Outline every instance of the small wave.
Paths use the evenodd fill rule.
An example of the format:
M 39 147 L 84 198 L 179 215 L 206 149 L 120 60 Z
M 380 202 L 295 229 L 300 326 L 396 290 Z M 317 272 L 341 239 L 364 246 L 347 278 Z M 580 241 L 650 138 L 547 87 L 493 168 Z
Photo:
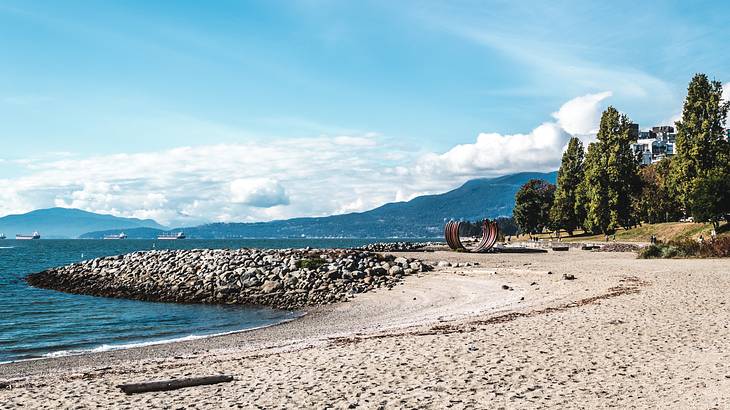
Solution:
M 77 349 L 56 351 L 41 355 L 41 357 L 27 358 L 10 361 L 0 361 L 0 364 L 28 361 L 39 360 L 47 358 L 54 358 L 81 355 L 82 354 L 97 353 L 135 348 L 157 345 L 172 343 L 189 341 L 252 331 L 282 324 L 298 319 L 307 314 L 305 313 L 292 318 L 288 318 L 270 324 L 244 329 L 218 333 L 202 335 L 190 335 L 182 337 L 144 342 L 139 342 L 123 344 L 103 344 L 97 347 L 86 349 Z
M 95 348 L 74 350 L 59 351 L 46 354 L 42 357 L 61 357 L 89 353 L 98 353 L 102 352 L 120 350 L 143 347 L 164 344 L 189 341 L 246 332 L 265 328 L 285 323 L 297 319 L 293 318 L 266 325 L 239 330 L 203 335 L 192 335 L 176 338 L 144 342 L 139 342 L 124 344 L 104 344 Z
M 64 350 L 53 352 L 43 355 L 43 357 L 49 358 L 70 356 L 88 353 L 97 353 L 109 351 L 120 350 L 170 343 L 188 341 L 226 334 L 225 332 L 220 334 L 206 335 L 191 335 L 177 338 L 145 342 L 140 342 L 114 345 L 112 344 L 103 344 L 97 347 L 88 349 Z M 250 331 L 254 329 L 246 329 Z
M 0 246 L 0 249 L 12 249 L 16 247 L 13 246 Z

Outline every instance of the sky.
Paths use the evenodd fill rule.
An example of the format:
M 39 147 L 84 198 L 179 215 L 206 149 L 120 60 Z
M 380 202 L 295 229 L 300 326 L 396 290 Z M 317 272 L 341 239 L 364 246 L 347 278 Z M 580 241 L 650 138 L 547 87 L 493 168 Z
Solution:
M 730 39 L 730 3 L 723 1 L 590 2 L 578 1 L 357 1 L 300 0 L 280 1 L 32 1 L 0 1 L 0 216 L 59 205 L 127 217 L 152 218 L 171 227 L 211 222 L 246 222 L 362 211 L 387 203 L 450 190 L 471 179 L 521 171 L 555 171 L 570 135 L 591 142 L 602 110 L 611 104 L 645 128 L 678 120 L 689 79 L 698 71 L 724 83 L 730 82 L 730 54 L 724 52 Z

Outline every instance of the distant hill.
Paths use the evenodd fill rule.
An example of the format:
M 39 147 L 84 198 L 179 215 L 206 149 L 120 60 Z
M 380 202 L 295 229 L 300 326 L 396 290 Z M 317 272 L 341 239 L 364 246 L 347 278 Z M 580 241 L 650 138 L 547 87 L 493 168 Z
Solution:
M 10 215 L 0 218 L 0 232 L 5 234 L 10 240 L 18 233 L 29 234 L 37 230 L 43 238 L 76 238 L 86 232 L 104 230 L 125 230 L 143 227 L 147 227 L 159 229 L 165 228 L 153 220 L 149 219 L 123 218 L 110 215 L 100 214 L 69 208 L 51 208 L 32 211 L 24 214 L 16 215 Z
M 557 172 L 541 173 L 526 172 L 494 178 L 486 178 L 470 180 L 458 188 L 442 194 L 421 196 L 406 202 L 390 203 L 366 212 L 311 218 L 303 218 L 257 223 L 217 223 L 176 229 L 168 232 L 183 230 L 189 238 L 211 239 L 216 238 L 284 238 L 307 237 L 404 237 L 415 238 L 440 237 L 445 222 L 451 219 L 476 220 L 511 215 L 514 204 L 515 192 L 528 180 L 534 178 L 543 179 L 555 184 Z M 131 238 L 154 238 L 164 231 L 151 229 L 132 229 L 124 232 Z M 99 238 L 114 231 L 84 233 L 83 238 Z

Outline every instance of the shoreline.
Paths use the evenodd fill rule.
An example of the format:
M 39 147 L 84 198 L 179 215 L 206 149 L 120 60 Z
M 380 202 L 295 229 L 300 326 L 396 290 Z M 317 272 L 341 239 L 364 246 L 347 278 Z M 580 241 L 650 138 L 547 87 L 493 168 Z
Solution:
M 730 332 L 722 322 L 730 312 L 723 291 L 730 283 L 723 260 L 637 260 L 634 253 L 603 253 L 573 250 L 543 254 L 466 254 L 438 251 L 424 258 L 429 261 L 480 262 L 480 267 L 451 267 L 408 277 L 400 287 L 362 294 L 348 302 L 308 309 L 306 317 L 254 331 L 162 345 L 4 365 L 0 365 L 0 380 L 12 381 L 13 389 L 0 390 L 0 397 L 10 404 L 84 407 L 219 406 L 236 403 L 245 407 L 347 407 L 353 403 L 369 409 L 387 401 L 386 407 L 446 407 L 458 400 L 457 408 L 489 403 L 496 407 L 518 408 L 547 406 L 574 407 L 577 402 L 589 407 L 617 406 L 726 407 L 730 398 L 717 394 L 730 388 L 730 367 L 722 365 L 730 359 Z M 167 393 L 126 396 L 114 386 L 124 383 L 216 374 L 233 374 L 234 382 L 214 387 L 198 387 Z M 574 281 L 563 278 L 573 273 Z
M 134 299 L 190 305 L 223 305 L 234 304 L 241 307 L 274 308 L 287 299 L 301 301 L 302 294 L 317 303 L 326 304 L 338 299 L 344 300 L 353 296 L 349 291 L 356 294 L 384 286 L 391 287 L 397 284 L 404 275 L 427 269 L 414 259 L 394 261 L 394 257 L 375 256 L 374 252 L 363 249 L 308 248 L 298 249 L 198 249 L 163 251 L 136 251 L 120 255 L 103 256 L 29 274 L 25 278 L 26 283 L 34 287 L 55 289 L 64 293 L 114 298 L 120 287 L 122 295 L 116 299 Z M 254 330 L 263 323 L 241 323 L 240 329 L 233 326 L 222 330 L 200 328 L 180 331 L 166 336 L 142 335 L 135 340 L 89 342 L 83 347 L 62 344 L 41 350 L 4 357 L 0 364 L 4 364 L 117 350 L 219 336 Z M 157 294 L 149 292 L 150 279 L 135 281 L 138 274 L 146 277 L 162 277 L 156 285 L 158 292 L 179 291 L 202 301 L 190 300 L 161 295 L 164 300 L 157 300 Z M 302 315 L 302 307 L 284 309 L 279 317 L 264 324 L 269 326 L 286 322 Z M 325 264 L 315 271 L 311 268 L 297 269 L 299 259 L 310 255 L 325 257 L 319 261 Z M 402 242 L 375 244 L 386 250 L 425 245 Z M 252 294 L 258 284 L 266 286 L 268 282 L 278 284 L 278 289 L 267 290 L 258 295 Z M 123 282 L 114 283 L 120 271 L 133 271 Z M 144 287 L 125 297 L 130 285 Z M 140 272 L 139 264 L 149 262 L 155 265 Z M 224 290 L 224 299 L 214 301 L 212 296 Z M 189 256 L 206 261 L 201 266 L 189 260 Z M 37 280 L 50 272 L 59 272 L 46 280 Z M 178 276 L 186 276 L 188 282 L 180 282 Z M 79 287 L 69 286 L 70 281 L 80 283 Z M 191 266 L 199 275 L 190 275 Z M 200 291 L 189 290 L 191 283 Z M 333 288 L 339 293 L 328 297 Z M 176 277 L 175 270 L 186 271 Z M 252 303 L 261 300 L 272 303 Z M 329 290 L 321 291 L 329 283 Z M 320 301 L 320 294 L 328 298 Z M 155 274 L 158 267 L 162 274 Z M 364 268 L 362 272 L 353 269 Z
M 230 346 L 240 341 L 253 342 L 251 346 L 242 349 L 248 352 L 286 345 L 296 348 L 303 342 L 317 344 L 327 339 L 345 337 L 366 332 L 374 332 L 426 325 L 441 321 L 436 318 L 422 314 L 420 319 L 402 313 L 395 316 L 397 321 L 390 324 L 380 322 L 381 317 L 373 320 L 357 320 L 358 329 L 331 327 L 322 323 L 332 320 L 333 316 L 340 320 L 354 320 L 358 315 L 353 311 L 362 308 L 362 303 L 371 309 L 390 294 L 402 294 L 406 286 L 417 298 L 432 284 L 420 282 L 436 274 L 430 281 L 439 282 L 438 275 L 448 272 L 451 268 L 436 272 L 420 273 L 411 277 L 407 277 L 401 285 L 391 289 L 383 288 L 357 295 L 354 299 L 335 304 L 306 307 L 300 311 L 300 317 L 257 328 L 206 336 L 192 340 L 175 341 L 103 351 L 90 351 L 72 355 L 37 358 L 0 364 L 0 379 L 19 375 L 23 372 L 36 373 L 31 367 L 42 367 L 44 372 L 49 370 L 62 371 L 67 367 L 93 368 L 95 361 L 136 360 L 144 360 L 175 352 L 195 352 L 202 349 L 209 350 L 206 345 L 211 344 L 217 349 L 223 351 L 240 346 Z M 495 280 L 480 281 L 482 286 L 487 285 L 496 295 L 502 295 L 501 283 Z M 444 312 L 453 315 L 462 316 L 467 313 L 472 314 L 477 312 L 463 312 L 456 310 Z M 508 299 L 512 303 L 518 302 L 517 293 L 511 292 L 503 295 L 513 295 Z M 303 333 L 302 329 L 313 327 L 317 330 Z M 25 366 L 31 362 L 39 366 Z M 18 373 L 9 369 L 18 368 Z M 496 298 L 496 302 L 500 302 L 502 298 Z M 404 253 L 392 253 L 398 256 Z M 507 308 L 514 307 L 508 304 Z
M 216 337 L 223 337 L 230 335 L 247 332 L 255 331 L 284 324 L 293 321 L 298 320 L 307 315 L 307 312 L 296 312 L 301 314 L 296 317 L 284 319 L 275 323 L 243 329 L 224 332 L 202 335 L 190 335 L 169 339 L 155 340 L 117 345 L 111 345 L 105 344 L 93 348 L 70 352 L 65 350 L 60 350 L 47 353 L 40 357 L 37 357 L 6 361 L 0 361 L 0 366 L 4 365 L 13 364 L 51 359 L 62 358 L 110 352 L 132 349 L 143 348 L 150 346 L 179 343 Z M 101 349 L 106 346 L 107 348 Z
M 80 370 L 96 368 L 95 362 L 125 362 L 131 360 L 147 360 L 179 354 L 198 354 L 201 350 L 225 352 L 232 349 L 249 353 L 257 351 L 288 346 L 295 350 L 304 346 L 365 334 L 374 334 L 385 331 L 395 331 L 432 325 L 438 323 L 458 321 L 469 317 L 491 314 L 507 313 L 527 309 L 540 303 L 559 302 L 568 295 L 554 296 L 526 302 L 520 300 L 529 283 L 522 278 L 521 288 L 516 288 L 517 292 L 502 289 L 504 278 L 494 276 L 495 268 L 488 266 L 472 267 L 448 267 L 434 272 L 420 273 L 408 278 L 399 286 L 392 289 L 382 288 L 375 291 L 361 294 L 349 301 L 330 305 L 311 306 L 300 310 L 303 316 L 256 329 L 236 331 L 220 335 L 211 335 L 194 339 L 151 344 L 143 346 L 101 351 L 89 351 L 78 354 L 53 357 L 46 357 L 0 364 L 0 378 L 10 378 L 25 374 L 34 375 L 40 367 L 42 372 L 63 372 L 70 368 Z M 388 295 L 403 292 L 403 288 L 423 294 L 425 287 L 431 292 L 434 285 L 443 286 L 441 282 L 444 277 L 452 281 L 466 278 L 464 271 L 483 273 L 476 282 L 481 286 L 490 288 L 498 305 L 477 303 L 480 308 L 460 308 L 447 310 L 448 315 L 429 316 L 420 312 L 420 321 L 405 313 L 398 314 L 396 324 L 381 323 L 383 317 L 377 317 L 370 321 L 357 321 L 358 329 L 323 326 L 321 322 L 328 322 L 333 316 L 338 320 L 353 320 L 352 310 L 372 308 Z M 490 254 L 466 254 L 447 251 L 428 252 L 423 260 L 435 264 L 444 260 L 458 264 L 469 259 L 503 259 L 508 255 Z M 413 257 L 425 254 L 421 252 L 391 252 L 395 256 Z M 535 254 L 522 254 L 519 259 L 531 260 Z M 518 275 L 531 271 L 528 269 L 515 269 Z M 303 333 L 302 329 L 311 327 L 316 330 Z M 253 343 L 249 346 L 240 347 L 239 342 Z M 432 283 L 422 283 L 423 279 L 431 279 Z M 499 305 L 502 300 L 509 300 L 507 304 Z M 552 280 L 560 282 L 560 278 L 556 275 Z M 538 275 L 545 275 L 546 271 L 539 271 Z M 442 306 L 451 306 L 445 300 Z M 466 288 L 460 288 L 460 292 L 467 292 Z M 38 366 L 25 366 L 31 362 Z M 509 275 L 510 268 L 503 272 Z

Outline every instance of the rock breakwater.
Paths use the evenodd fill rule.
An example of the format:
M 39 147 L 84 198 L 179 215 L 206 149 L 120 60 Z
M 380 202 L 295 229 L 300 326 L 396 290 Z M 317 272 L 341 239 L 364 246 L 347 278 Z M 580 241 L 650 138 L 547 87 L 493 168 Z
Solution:
M 446 245 L 444 243 L 434 242 L 381 242 L 377 243 L 372 243 L 357 249 L 373 252 L 404 252 L 421 251 L 434 247 Z
M 344 301 L 357 294 L 380 288 L 392 288 L 406 276 L 429 270 L 430 266 L 416 260 L 359 250 L 307 249 L 265 250 L 253 249 L 217 250 L 207 249 L 146 251 L 94 259 L 56 268 L 29 275 L 26 280 L 32 286 L 79 294 L 164 302 L 223 304 L 252 304 L 284 309 L 293 309 Z

